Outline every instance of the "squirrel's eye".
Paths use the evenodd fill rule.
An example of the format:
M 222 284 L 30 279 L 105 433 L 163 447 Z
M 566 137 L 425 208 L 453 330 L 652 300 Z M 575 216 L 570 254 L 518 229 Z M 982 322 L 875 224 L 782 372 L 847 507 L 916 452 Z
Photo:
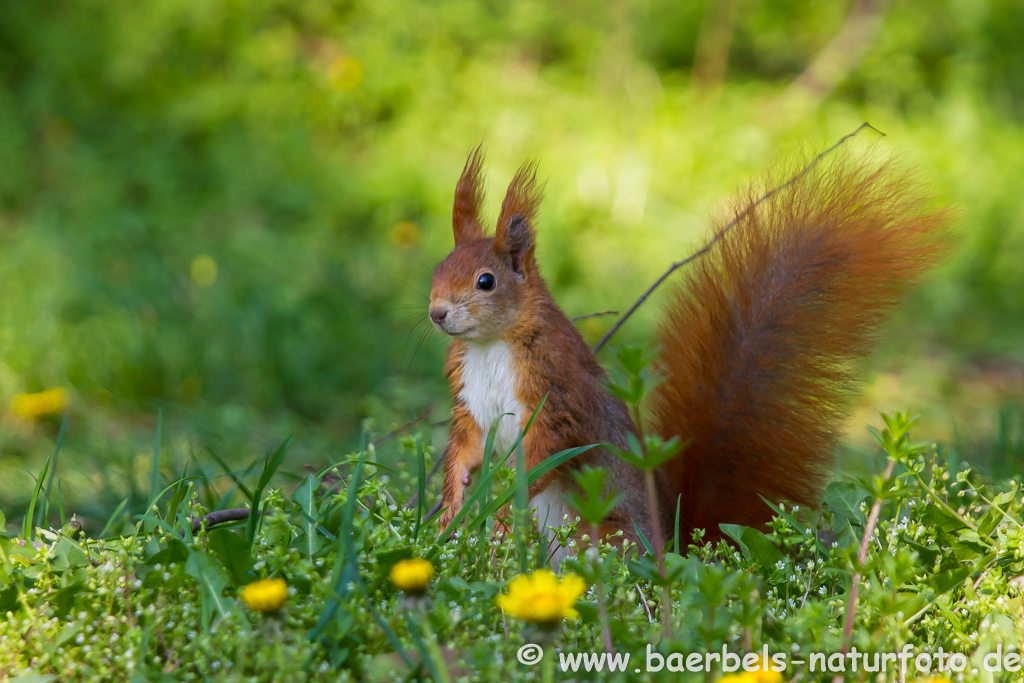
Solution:
M 478 289 L 487 291 L 494 289 L 496 282 L 494 274 L 484 272 L 480 275 L 477 280 L 476 286 Z

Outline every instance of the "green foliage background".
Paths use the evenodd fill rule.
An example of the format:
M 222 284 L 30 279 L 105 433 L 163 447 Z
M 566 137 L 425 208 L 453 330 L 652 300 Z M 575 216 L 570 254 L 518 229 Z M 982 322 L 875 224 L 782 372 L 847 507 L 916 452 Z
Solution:
M 375 417 L 378 435 L 434 406 L 433 421 L 447 409 L 439 366 L 444 342 L 423 327 L 430 269 L 448 250 L 451 191 L 469 149 L 483 141 L 489 155 L 489 207 L 493 215 L 505 183 L 523 160 L 539 157 L 549 195 L 541 215 L 540 258 L 557 298 L 571 315 L 626 307 L 672 258 L 692 251 L 731 194 L 764 169 L 820 150 L 867 119 L 889 136 L 879 141 L 862 134 L 859 149 L 896 154 L 916 167 L 941 200 L 962 208 L 956 256 L 908 303 L 867 372 L 868 390 L 852 423 L 876 422 L 874 407 L 910 406 L 925 413 L 928 432 L 961 443 L 963 453 L 1012 470 L 1024 442 L 1020 410 L 1024 324 L 1024 198 L 1019 189 L 1024 172 L 1024 9 L 1014 1 L 894 0 L 866 53 L 835 91 L 819 103 L 793 104 L 786 89 L 844 24 L 847 4 L 770 0 L 739 0 L 725 81 L 711 93 L 696 87 L 691 74 L 706 7 L 700 2 L 492 2 L 156 0 L 144 3 L 9 0 L 0 6 L 0 400 L 55 385 L 73 392 L 59 488 L 67 508 L 101 519 L 126 495 L 134 509 L 145 502 L 156 412 L 163 410 L 165 476 L 213 450 L 232 463 L 264 451 L 293 430 L 299 433 L 287 470 L 325 461 L 357 444 L 362 419 Z M 0 426 L 0 502 L 7 511 L 23 510 L 42 461 L 53 448 L 58 423 L 28 424 L 7 415 Z M 624 331 L 621 341 L 648 339 L 657 317 L 658 297 Z M 216 280 L 207 287 L 189 274 L 203 254 L 216 262 Z M 613 318 L 597 318 L 580 326 L 594 340 Z

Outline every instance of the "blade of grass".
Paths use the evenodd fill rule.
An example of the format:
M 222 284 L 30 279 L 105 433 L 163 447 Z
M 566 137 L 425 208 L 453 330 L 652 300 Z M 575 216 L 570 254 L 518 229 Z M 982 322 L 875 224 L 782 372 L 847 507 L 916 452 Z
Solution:
M 426 469 L 424 452 L 421 439 L 417 436 L 415 441 L 417 454 L 417 479 L 418 477 L 415 523 L 413 535 L 414 542 L 418 540 L 420 530 L 424 511 L 425 503 Z
M 431 679 L 436 683 L 450 683 L 450 677 L 436 642 L 432 640 L 428 644 L 421 635 L 419 627 L 408 612 L 405 613 L 410 634 L 421 653 L 422 660 L 431 675 Z
M 372 616 L 388 639 L 392 647 L 410 670 L 416 669 L 405 651 L 405 648 L 393 630 L 376 609 L 367 595 L 366 605 Z
M 253 494 L 251 509 L 255 512 L 259 510 L 263 492 L 282 462 L 293 437 L 291 434 L 282 443 L 274 453 L 268 456 Z M 247 541 L 251 546 L 257 531 L 257 527 L 261 522 L 262 515 L 250 514 L 246 532 Z
M 36 508 L 42 492 L 42 487 L 51 464 L 55 461 L 60 451 L 64 438 L 68 419 L 65 414 L 58 435 L 54 452 L 47 458 L 39 475 L 36 480 L 35 486 L 23 524 L 22 537 L 29 542 L 34 536 L 36 524 Z
M 331 577 L 332 596 L 326 605 L 316 626 L 307 634 L 307 638 L 312 641 L 317 639 L 333 618 L 343 600 L 347 598 L 349 581 L 344 580 L 350 574 L 359 579 L 358 569 L 355 565 L 354 557 L 350 558 L 354 544 L 352 540 L 352 527 L 366 453 L 365 449 L 360 454 L 354 471 L 351 477 L 338 535 L 336 560 Z
M 60 522 L 62 528 L 67 522 L 65 510 L 64 499 L 62 491 L 62 486 L 60 482 L 58 482 L 58 493 L 57 498 Z
M 681 502 L 681 495 L 677 497 L 677 506 L 674 525 L 674 553 L 678 555 L 680 552 L 680 524 Z
M 308 559 L 312 561 L 317 549 L 316 525 L 318 521 L 315 516 L 318 512 L 316 494 L 320 487 L 320 480 L 311 474 L 307 474 L 300 485 L 296 488 L 292 495 L 292 499 L 298 505 L 297 509 L 303 518 L 303 525 L 305 532 L 305 548 Z
M 447 540 L 453 532 L 459 521 L 466 516 L 473 503 L 484 495 L 483 491 L 485 482 L 482 476 L 477 489 L 467 502 L 463 504 L 462 508 L 444 531 L 443 536 L 440 540 Z M 547 399 L 549 394 L 545 394 L 532 414 L 524 428 L 513 445 L 505 455 L 504 461 L 507 461 L 510 456 L 520 448 L 522 441 L 531 428 Z M 501 419 L 503 415 L 496 418 Z M 495 423 L 492 428 L 497 424 Z
M 58 466 L 59 446 L 55 451 L 51 460 L 49 470 L 45 491 L 43 498 L 43 506 L 41 516 L 44 520 L 48 518 L 52 487 L 56 476 Z M 67 423 L 68 417 L 66 412 L 62 419 L 59 438 L 61 441 Z
M 177 512 L 179 507 L 187 492 L 188 487 L 186 483 L 188 476 L 188 471 L 190 460 L 187 460 L 183 473 L 177 482 L 174 493 L 169 503 L 164 519 L 173 526 L 177 517 Z
M 634 520 L 633 525 L 636 533 L 647 553 L 653 556 L 656 554 L 651 544 Z
M 246 469 L 239 478 L 232 469 L 211 449 L 207 447 L 207 451 L 224 471 L 224 473 L 232 479 L 239 490 L 251 501 L 253 497 L 253 493 L 243 482 L 244 478 L 249 474 L 259 461 L 258 456 Z
M 158 413 L 152 460 L 151 482 L 150 499 L 147 506 L 147 509 L 156 503 L 158 498 L 160 457 L 161 453 L 162 429 L 162 408 L 159 408 Z
M 520 570 L 521 574 L 527 574 L 529 559 L 527 549 L 528 532 L 523 527 L 527 522 L 529 513 L 527 508 L 529 500 L 525 456 L 521 437 L 517 442 L 516 446 L 515 491 L 515 532 L 518 551 Z
M 574 457 L 598 445 L 594 444 L 565 450 L 551 456 L 541 463 L 527 471 L 528 486 L 534 484 L 540 477 Z M 515 492 L 515 487 L 511 486 L 496 496 L 468 525 L 473 528 L 507 504 L 513 499 Z M 485 482 L 481 481 L 476 490 L 467 500 L 463 507 L 443 533 L 439 540 L 446 540 L 454 531 L 459 522 L 466 516 L 473 503 L 482 498 L 485 492 L 483 488 Z M 496 468 L 489 473 L 489 479 L 493 479 L 495 473 L 500 470 Z M 438 551 L 436 545 L 433 552 Z
M 482 487 L 484 491 L 481 501 L 481 509 L 486 508 L 490 501 L 490 463 L 493 452 L 493 447 L 496 436 L 498 421 L 496 420 L 489 429 L 485 442 L 480 473 L 480 481 L 477 487 Z M 487 567 L 487 557 L 490 544 L 482 541 L 479 545 L 480 549 L 479 567 Z M 482 539 L 490 539 L 491 530 L 488 518 L 484 518 L 480 525 L 480 534 Z
M 112 528 L 114 523 L 119 517 L 128 503 L 130 498 L 125 498 L 115 509 L 108 519 L 98 538 L 101 539 L 105 538 L 107 534 Z
M 347 460 L 343 460 L 325 467 L 320 470 L 319 475 L 321 476 L 325 473 L 335 468 L 339 468 L 348 465 L 353 465 L 358 462 L 358 458 L 348 458 Z M 394 475 L 398 475 L 398 471 L 392 468 L 377 462 L 371 461 L 367 461 L 363 465 L 375 467 L 379 470 L 383 470 Z
M 247 467 L 237 479 L 233 476 L 231 477 L 234 483 L 218 500 L 214 508 L 216 510 L 228 508 L 228 503 L 237 490 L 242 489 L 242 483 L 252 472 L 259 463 L 259 458 L 257 458 Z M 252 492 L 247 488 L 243 488 L 243 493 L 251 503 L 252 500 Z M 233 474 L 229 472 L 229 477 Z

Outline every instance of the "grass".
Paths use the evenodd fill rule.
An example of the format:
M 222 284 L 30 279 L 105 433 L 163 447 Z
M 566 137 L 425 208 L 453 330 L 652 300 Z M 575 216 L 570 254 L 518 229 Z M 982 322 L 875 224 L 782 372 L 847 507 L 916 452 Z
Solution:
M 488 539 L 495 510 L 514 499 L 525 483 L 506 467 L 494 466 L 468 502 L 458 533 L 440 536 L 436 518 L 425 519 L 424 501 L 438 494 L 436 482 L 425 482 L 426 464 L 435 453 L 416 436 L 401 438 L 403 457 L 396 469 L 381 466 L 372 445 L 306 477 L 289 493 L 271 483 L 289 440 L 262 460 L 250 504 L 264 515 L 193 533 L 191 519 L 210 513 L 189 467 L 124 533 L 104 538 L 84 534 L 71 523 L 60 529 L 37 528 L 0 541 L 0 680 L 104 681 L 109 680 L 396 680 L 475 681 L 568 679 L 569 673 L 519 663 L 516 652 L 539 632 L 502 614 L 493 601 L 513 577 L 546 565 L 546 547 L 531 524 L 513 524 L 510 536 Z M 962 653 L 967 668 L 949 678 L 968 681 L 1005 680 L 1006 673 L 984 678 L 985 655 L 1020 651 L 1021 592 L 1015 578 L 1024 572 L 1024 510 L 1016 481 L 989 481 L 970 469 L 951 470 L 945 449 L 910 439 L 911 421 L 897 413 L 877 436 L 892 474 L 832 483 L 819 512 L 778 506 L 770 529 L 724 528 L 733 544 L 667 543 L 664 574 L 650 555 L 629 544 L 620 548 L 606 543 L 566 561 L 563 571 L 581 575 L 590 587 L 577 606 L 581 616 L 548 638 L 551 666 L 566 654 L 604 651 L 596 586 L 602 587 L 614 652 L 629 653 L 642 670 L 615 673 L 614 680 L 713 680 L 723 675 L 721 660 L 707 672 L 646 671 L 670 653 L 769 652 L 809 663 L 812 653 L 935 651 Z M 392 563 L 413 556 L 429 558 L 437 575 L 422 598 L 403 596 L 386 579 Z M 290 588 L 287 602 L 278 613 L 262 615 L 240 601 L 241 587 L 266 576 L 283 578 Z M 552 525 L 561 542 L 570 544 L 580 520 L 567 519 Z M 785 680 L 829 680 L 790 663 Z M 573 674 L 576 679 L 608 678 L 608 671 Z M 664 613 L 660 585 L 667 585 L 672 607 Z M 854 576 L 864 577 L 851 599 Z M 867 521 L 872 506 L 877 507 L 876 523 Z

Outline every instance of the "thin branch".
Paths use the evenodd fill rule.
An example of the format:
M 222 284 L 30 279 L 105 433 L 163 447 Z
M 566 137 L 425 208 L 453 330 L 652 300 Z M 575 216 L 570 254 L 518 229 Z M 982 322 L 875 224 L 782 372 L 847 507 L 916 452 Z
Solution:
M 819 154 L 797 174 L 782 184 L 770 190 L 747 206 L 723 227 L 714 236 L 704 247 L 687 257 L 672 264 L 616 322 L 594 347 L 593 351 L 596 355 L 632 315 L 671 274 L 683 266 L 706 254 L 727 232 L 748 215 L 759 205 L 779 192 L 794 184 L 808 173 L 825 157 L 866 128 L 873 130 L 881 135 L 885 134 L 867 122 L 863 122 L 858 128 L 839 139 L 836 143 Z
M 856 613 L 856 606 L 861 578 L 859 569 L 851 578 L 851 586 L 847 604 L 841 651 L 843 657 L 845 658 L 849 650 Z M 871 540 L 874 534 L 882 503 L 882 497 L 877 497 L 873 504 L 866 522 L 861 544 L 858 555 L 858 566 L 862 566 L 866 561 Z M 883 479 L 885 483 L 889 481 L 894 470 L 895 460 L 889 458 Z M 837 674 L 833 679 L 833 683 L 842 683 L 843 678 L 842 674 Z
M 436 473 L 445 460 L 446 454 L 443 455 L 443 456 L 437 459 L 428 473 L 427 472 L 425 485 Z M 419 492 L 417 490 L 405 505 L 405 508 L 410 509 L 414 507 L 418 499 Z
M 655 622 L 651 608 L 638 584 L 633 587 L 636 589 L 639 596 L 648 616 L 650 624 Z
M 424 412 L 414 419 L 372 442 L 372 445 L 376 446 L 407 430 L 429 416 L 432 412 L 432 408 L 428 408 Z
M 610 315 L 618 315 L 620 311 L 607 310 L 609 311 L 598 312 L 577 316 L 571 317 L 570 320 L 572 322 L 582 321 L 583 320 Z
M 247 520 L 250 514 L 250 509 L 246 508 L 234 508 L 215 511 L 204 516 L 194 517 L 190 520 L 193 533 L 198 533 L 204 523 L 208 528 L 220 524 L 230 522 Z

